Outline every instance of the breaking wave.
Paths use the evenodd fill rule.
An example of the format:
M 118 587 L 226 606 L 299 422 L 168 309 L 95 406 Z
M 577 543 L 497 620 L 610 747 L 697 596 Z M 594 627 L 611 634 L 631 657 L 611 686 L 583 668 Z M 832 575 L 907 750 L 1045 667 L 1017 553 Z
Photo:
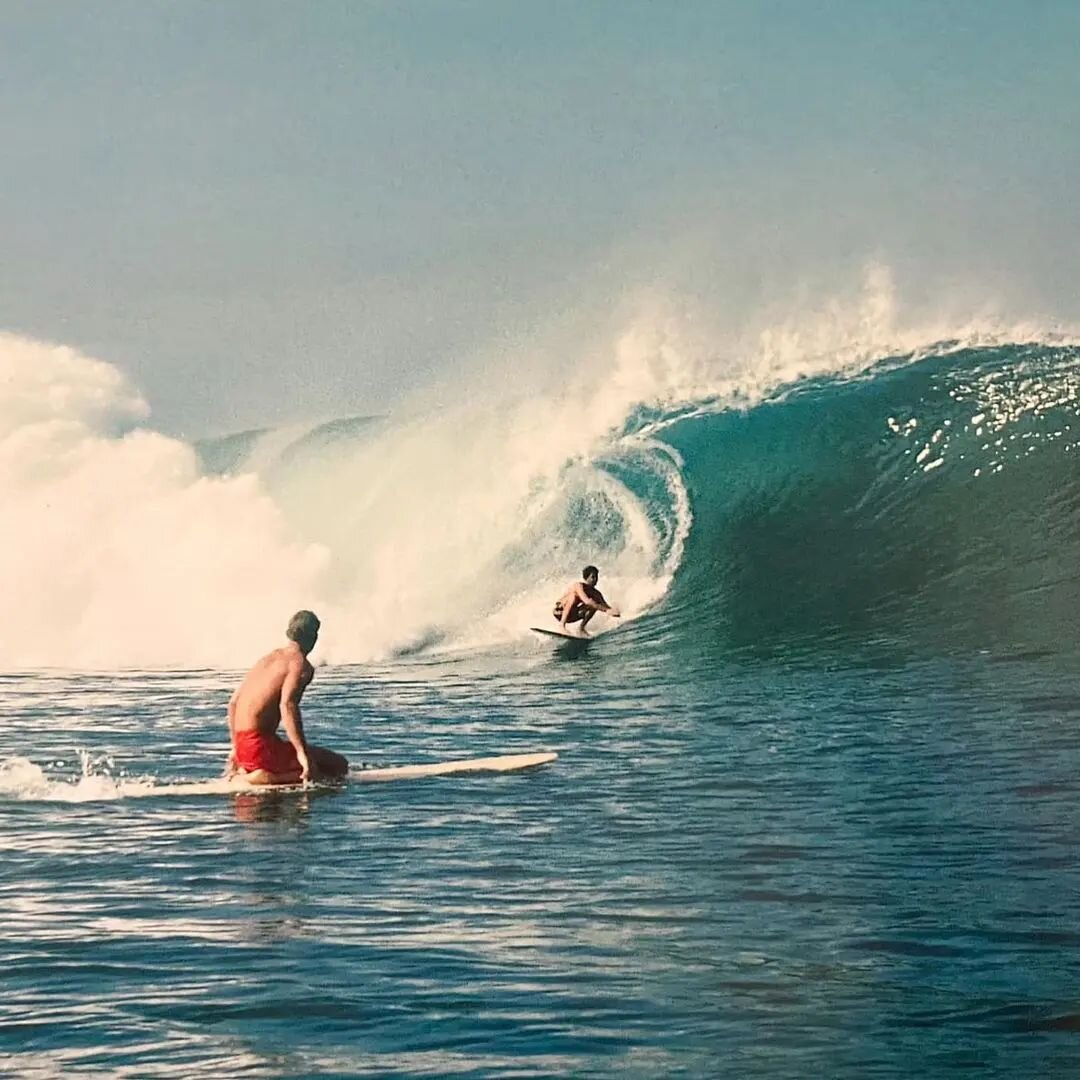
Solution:
M 312 427 L 240 433 L 194 445 L 147 429 L 147 404 L 114 367 L 62 347 L 0 334 L 0 483 L 7 510 L 0 579 L 11 617 L 0 631 L 5 668 L 233 667 L 276 642 L 291 610 L 311 606 L 324 618 L 323 657 L 341 663 L 434 650 L 489 647 L 521 638 L 584 562 L 600 564 L 603 588 L 634 624 L 633 638 L 729 650 L 888 641 L 920 648 L 1064 647 L 1066 619 L 1079 598 L 1080 490 L 1076 467 L 1080 351 L 1074 344 L 1020 331 L 935 336 L 930 330 L 899 332 L 887 277 L 873 276 L 861 300 L 794 326 L 768 329 L 736 350 L 689 342 L 671 318 L 643 317 L 619 335 L 512 387 L 465 388 L 452 403 L 387 418 L 348 418 Z

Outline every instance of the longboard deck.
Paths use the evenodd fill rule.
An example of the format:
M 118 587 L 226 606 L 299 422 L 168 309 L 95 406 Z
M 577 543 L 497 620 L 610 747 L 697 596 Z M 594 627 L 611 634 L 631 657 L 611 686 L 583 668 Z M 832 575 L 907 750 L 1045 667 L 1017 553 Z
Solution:
M 540 752 L 530 754 L 510 755 L 426 764 L 368 768 L 350 774 L 349 779 L 363 783 L 468 773 L 511 772 L 533 768 L 555 761 L 559 755 L 553 752 Z
M 345 782 L 371 783 L 457 774 L 511 772 L 526 770 L 553 762 L 559 755 L 554 752 L 538 752 L 526 754 L 508 755 L 424 764 L 364 768 L 351 770 L 345 778 Z M 233 791 L 254 792 L 304 790 L 304 785 L 259 785 L 247 784 L 241 778 L 228 782 Z

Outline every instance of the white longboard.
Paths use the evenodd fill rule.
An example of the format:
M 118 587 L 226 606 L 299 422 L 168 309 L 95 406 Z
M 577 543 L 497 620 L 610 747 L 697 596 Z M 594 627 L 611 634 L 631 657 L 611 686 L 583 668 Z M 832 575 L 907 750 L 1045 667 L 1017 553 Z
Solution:
M 507 755 L 423 764 L 351 769 L 344 780 L 348 782 L 370 783 L 459 774 L 509 772 L 525 770 L 549 763 L 557 759 L 557 752 L 537 752 L 527 754 Z M 242 778 L 225 781 L 233 791 L 258 792 L 294 791 L 305 790 L 304 785 L 256 785 L 245 783 Z M 336 787 L 333 782 L 319 781 L 313 786 L 320 787 Z
M 592 640 L 592 636 L 585 636 L 547 629 L 533 626 L 529 628 L 532 632 L 561 641 L 568 641 L 584 643 Z

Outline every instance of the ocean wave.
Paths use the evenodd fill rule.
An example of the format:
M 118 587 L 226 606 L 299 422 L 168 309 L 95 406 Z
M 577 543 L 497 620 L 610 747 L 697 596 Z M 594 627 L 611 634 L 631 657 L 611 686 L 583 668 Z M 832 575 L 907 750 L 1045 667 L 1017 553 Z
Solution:
M 683 456 L 696 521 L 682 569 L 660 622 L 663 627 L 688 623 L 723 648 L 803 648 L 882 642 L 936 653 L 977 648 L 1075 650 L 1071 626 L 1080 591 L 1080 416 L 1080 350 L 1076 346 L 1030 343 L 961 348 L 949 342 L 918 356 L 888 357 L 855 379 L 830 378 L 803 383 L 749 410 L 681 419 L 664 433 Z
M 621 606 L 636 638 L 733 649 L 892 639 L 935 648 L 1061 639 L 1066 609 L 1075 602 L 1077 345 L 985 326 L 949 337 L 899 330 L 888 282 L 873 276 L 862 299 L 762 333 L 740 353 L 691 342 L 670 319 L 644 316 L 604 346 L 583 347 L 578 363 L 505 385 L 463 386 L 450 402 L 397 415 L 242 433 L 193 445 L 146 429 L 146 403 L 115 368 L 67 349 L 0 335 L 0 362 L 16 392 L 0 409 L 0 484 L 13 528 L 3 537 L 0 582 L 15 618 L 0 628 L 5 667 L 237 667 L 274 643 L 292 609 L 312 607 L 324 618 L 323 660 L 347 662 L 444 650 L 485 649 L 527 639 L 527 626 L 550 618 L 551 601 L 586 562 L 602 566 L 604 591 Z

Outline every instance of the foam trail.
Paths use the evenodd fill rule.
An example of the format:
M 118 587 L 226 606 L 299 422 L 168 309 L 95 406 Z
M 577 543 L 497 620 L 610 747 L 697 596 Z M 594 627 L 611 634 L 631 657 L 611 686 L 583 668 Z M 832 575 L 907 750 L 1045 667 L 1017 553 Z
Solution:
M 124 799 L 169 796 L 191 796 L 235 793 L 237 788 L 224 778 L 200 782 L 178 783 L 161 783 L 152 778 L 129 778 L 115 779 L 107 774 L 95 773 L 87 755 L 83 754 L 83 773 L 74 780 L 51 779 L 40 766 L 23 757 L 12 757 L 0 762 L 0 800 L 31 802 L 75 803 L 114 801 Z

